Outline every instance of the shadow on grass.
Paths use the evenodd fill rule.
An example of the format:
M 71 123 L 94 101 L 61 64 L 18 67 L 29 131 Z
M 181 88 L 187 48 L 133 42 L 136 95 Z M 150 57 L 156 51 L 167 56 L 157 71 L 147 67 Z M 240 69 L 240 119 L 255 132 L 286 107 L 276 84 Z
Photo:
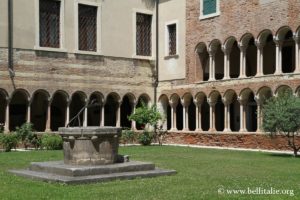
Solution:
M 290 154 L 277 153 L 268 154 L 271 155 L 269 156 L 276 157 L 282 157 L 286 158 L 291 157 L 289 158 L 294 158 L 294 155 Z M 300 158 L 299 154 L 296 158 Z

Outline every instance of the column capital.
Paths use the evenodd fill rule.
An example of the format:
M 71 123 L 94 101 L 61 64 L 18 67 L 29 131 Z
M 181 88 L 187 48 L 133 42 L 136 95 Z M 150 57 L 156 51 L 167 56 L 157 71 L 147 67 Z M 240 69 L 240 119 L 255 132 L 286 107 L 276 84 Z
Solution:
M 178 104 L 178 101 L 169 100 L 169 103 L 171 107 L 176 108 Z
M 273 40 L 276 46 L 282 46 L 283 42 L 284 41 L 280 40 L 280 38 L 276 36 L 275 37 L 274 35 Z
M 254 97 L 255 102 L 256 100 L 257 105 L 261 106 L 264 102 L 264 99 L 257 95 Z
M 180 101 L 182 105 L 182 106 L 187 107 L 190 105 L 191 101 L 190 99 L 186 99 L 182 98 L 184 99 L 180 99 Z
M 248 45 L 246 45 L 241 42 L 240 43 L 239 41 L 238 46 L 241 52 L 245 53 L 248 47 Z
M 214 99 L 208 98 L 207 101 L 210 106 L 214 107 L 216 105 L 217 101 L 212 100 Z
M 224 46 L 226 45 L 222 45 L 221 50 L 222 48 L 222 50 L 225 55 L 229 55 L 231 52 L 232 48 L 230 47 L 231 48 Z
M 223 97 L 222 100 L 223 104 L 226 106 L 230 105 L 232 102 L 233 101 L 225 97 Z
M 293 37 L 294 41 L 298 44 L 300 43 L 300 36 L 296 34 L 294 34 Z
M 241 105 L 245 106 L 247 103 L 247 99 L 243 99 L 242 97 L 238 97 L 237 100 L 239 101 L 240 105 Z
M 214 57 L 216 53 L 216 50 L 212 48 L 209 48 L 208 51 L 210 57 Z
M 265 44 L 265 43 L 262 42 L 257 39 L 255 40 L 255 44 L 257 48 L 258 49 L 262 50 L 264 48 Z

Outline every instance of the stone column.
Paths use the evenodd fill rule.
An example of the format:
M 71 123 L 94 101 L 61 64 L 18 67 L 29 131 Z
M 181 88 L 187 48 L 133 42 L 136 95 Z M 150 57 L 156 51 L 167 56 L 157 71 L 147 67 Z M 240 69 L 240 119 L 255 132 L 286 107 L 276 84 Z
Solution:
M 120 118 L 121 114 L 121 108 L 120 110 L 122 102 L 121 100 L 120 102 L 119 100 L 117 109 L 116 114 L 116 127 L 121 127 L 121 116 Z
M 31 102 L 32 101 L 28 100 L 27 111 L 27 123 L 30 123 L 31 121 Z
M 48 102 L 47 114 L 46 123 L 46 127 L 45 131 L 47 132 L 51 132 L 51 99 L 49 99 Z
M 222 79 L 230 79 L 230 58 L 231 48 L 226 48 L 223 44 L 222 49 L 223 53 L 224 51 L 224 78 Z
M 136 129 L 136 121 L 132 120 L 131 123 L 131 128 L 134 132 Z M 136 106 L 136 102 L 132 102 L 132 113 L 135 114 Z
M 240 74 L 239 78 L 245 78 L 246 76 L 246 54 L 247 46 L 240 43 L 239 42 L 240 54 Z
M 9 98 L 5 99 L 8 101 L 6 101 L 7 103 L 6 105 L 5 118 L 4 131 L 7 132 L 9 132 L 9 128 L 10 120 L 9 121 L 10 115 L 9 113 L 10 109 L 10 100 Z
M 189 120 L 188 109 L 191 102 L 189 101 L 191 100 L 182 99 L 181 101 L 183 108 L 183 131 L 189 131 Z
M 228 100 L 224 98 L 223 97 L 224 109 L 224 132 L 231 132 L 230 123 L 230 108 L 231 102 Z
M 212 50 L 210 50 L 209 53 L 209 81 L 214 81 L 215 79 L 215 54 L 216 52 Z
M 194 103 L 196 107 L 196 130 L 194 131 L 202 131 L 202 127 L 201 120 L 202 122 L 201 107 L 203 102 L 196 99 L 195 98 Z
M 256 76 L 262 76 L 263 74 L 263 50 L 264 46 L 261 42 L 260 43 L 257 39 L 255 43 L 256 44 L 257 50 L 257 71 Z
M 65 126 L 67 126 L 70 120 L 70 111 L 69 110 L 71 101 L 69 100 L 67 100 L 66 116 L 65 120 L 66 118 L 65 122 Z
M 295 48 L 295 71 L 296 73 L 300 73 L 300 48 L 299 50 L 300 44 L 299 44 L 300 42 L 300 37 L 295 35 L 294 34 Z
M 215 109 L 216 101 L 212 101 L 209 97 L 208 99 L 208 102 L 210 106 L 210 127 L 209 131 L 211 132 L 216 131 L 215 124 Z
M 87 100 L 86 98 L 86 103 L 84 111 L 83 122 L 83 127 L 87 127 L 88 125 L 88 110 L 87 106 L 89 102 L 88 98 Z
M 101 112 L 100 116 L 101 116 L 100 122 L 100 126 L 103 127 L 104 127 L 105 117 L 105 102 L 103 102 L 101 106 Z
M 177 119 L 176 114 L 176 110 L 178 102 L 169 101 L 169 102 L 171 109 L 171 131 L 177 131 L 177 121 L 176 121 Z
M 247 131 L 246 126 L 246 107 L 247 103 L 246 100 L 243 99 L 239 97 L 238 100 L 240 104 L 240 132 L 245 132 Z
M 256 95 L 255 100 L 257 104 L 257 131 L 255 132 L 262 132 L 262 113 L 261 108 L 263 104 L 263 100 L 257 96 Z
M 276 75 L 281 74 L 282 74 L 282 41 L 280 40 L 276 37 L 274 37 L 274 41 L 276 46 L 276 68 L 275 73 Z

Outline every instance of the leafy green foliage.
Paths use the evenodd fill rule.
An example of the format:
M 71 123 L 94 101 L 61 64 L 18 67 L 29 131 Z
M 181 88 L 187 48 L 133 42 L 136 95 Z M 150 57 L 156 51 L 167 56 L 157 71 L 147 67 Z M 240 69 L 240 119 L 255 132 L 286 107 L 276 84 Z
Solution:
M 135 113 L 129 116 L 128 119 L 131 120 L 135 121 L 140 124 L 142 125 L 146 125 L 148 124 L 152 126 L 155 126 L 162 117 L 160 113 L 155 105 L 153 105 L 150 107 L 149 107 L 143 102 L 142 101 L 142 105 L 136 109 Z
M 262 111 L 263 117 L 263 128 L 265 132 L 269 132 L 272 134 L 279 134 L 287 136 L 289 146 L 293 148 L 295 157 L 300 149 L 295 142 L 295 136 L 299 134 L 300 126 L 300 98 L 294 96 L 290 90 L 286 90 L 279 93 L 277 97 L 273 97 L 268 100 L 264 106 Z
M 30 143 L 31 145 L 31 142 L 36 143 L 37 137 L 33 132 L 33 124 L 29 123 L 24 123 L 21 127 L 17 127 L 16 129 L 16 133 L 18 137 L 21 141 L 23 144 L 26 149 Z
M 153 134 L 152 133 L 147 131 L 142 131 L 144 132 L 138 135 L 138 139 L 139 143 L 146 146 L 146 145 L 150 145 L 152 141 L 153 137 Z
M 133 143 L 135 138 L 135 134 L 134 131 L 133 131 L 129 129 L 124 129 L 123 131 L 122 129 L 122 134 L 121 138 L 123 142 L 124 144 L 125 142 L 125 144 L 130 142 Z
M 61 150 L 63 145 L 63 143 L 62 139 L 59 135 L 51 134 L 43 134 L 41 138 L 41 143 L 42 147 L 48 150 Z
M 18 135 L 16 133 L 12 133 L 6 134 L 1 133 L 0 138 L 0 142 L 3 146 L 6 152 L 10 152 L 12 148 L 16 149 L 16 147 L 19 141 Z

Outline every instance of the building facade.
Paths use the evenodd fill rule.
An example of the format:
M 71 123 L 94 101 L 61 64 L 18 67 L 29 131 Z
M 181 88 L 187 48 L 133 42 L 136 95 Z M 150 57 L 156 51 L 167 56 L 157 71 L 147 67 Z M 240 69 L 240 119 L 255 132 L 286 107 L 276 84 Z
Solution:
M 11 131 L 25 122 L 32 122 L 37 131 L 57 131 L 58 127 L 66 125 L 84 106 L 92 101 L 96 101 L 100 105 L 84 110 L 81 116 L 80 124 L 86 126 L 120 126 L 135 129 L 139 127 L 133 122 L 128 121 L 127 116 L 144 101 L 150 104 L 156 103 L 165 117 L 164 126 L 169 132 L 166 142 L 208 145 L 249 147 L 276 148 L 262 131 L 261 109 L 266 100 L 282 90 L 291 89 L 298 96 L 300 83 L 300 53 L 299 49 L 300 33 L 300 2 L 296 0 L 281 1 L 277 0 L 153 0 L 108 1 L 96 0 L 9 0 L 0 2 L 0 123 L 4 123 L 6 131 Z M 71 126 L 79 126 L 77 122 Z

